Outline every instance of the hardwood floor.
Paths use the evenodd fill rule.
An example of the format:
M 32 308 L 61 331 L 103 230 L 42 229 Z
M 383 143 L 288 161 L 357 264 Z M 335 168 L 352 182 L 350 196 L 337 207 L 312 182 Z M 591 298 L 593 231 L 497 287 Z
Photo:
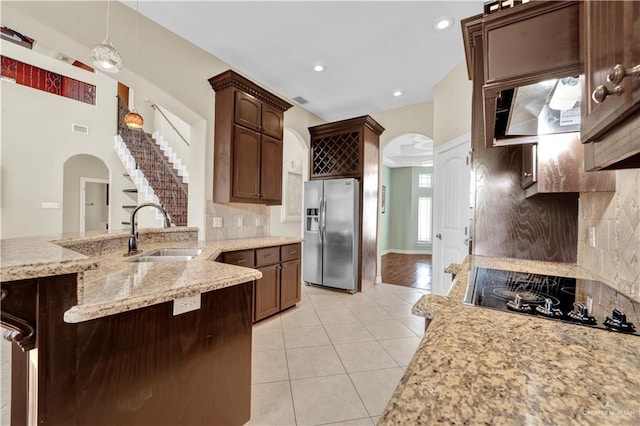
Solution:
M 402 254 L 391 253 L 382 256 L 382 282 L 386 283 L 427 290 L 431 290 L 432 276 L 432 259 L 431 255 Z

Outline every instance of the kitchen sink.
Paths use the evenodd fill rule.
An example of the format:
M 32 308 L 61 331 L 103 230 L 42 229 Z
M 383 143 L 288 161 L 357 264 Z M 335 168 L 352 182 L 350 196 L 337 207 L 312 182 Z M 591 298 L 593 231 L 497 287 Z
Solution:
M 130 260 L 130 262 L 169 262 L 190 261 L 203 252 L 204 249 L 200 248 L 191 249 L 189 248 L 162 248 L 150 252 Z

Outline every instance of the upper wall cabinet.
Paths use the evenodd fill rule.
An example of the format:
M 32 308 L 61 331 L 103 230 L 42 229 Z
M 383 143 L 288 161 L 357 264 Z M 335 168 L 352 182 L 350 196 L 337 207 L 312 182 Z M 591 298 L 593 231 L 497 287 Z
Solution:
M 579 76 L 582 72 L 579 49 L 579 4 L 573 1 L 536 1 L 510 8 L 491 11 L 487 7 L 485 14 L 472 17 L 462 22 L 470 78 L 481 78 L 485 129 L 484 140 L 487 147 L 520 143 L 535 143 L 539 134 L 564 133 L 579 130 Z M 481 76 L 471 76 L 471 63 L 475 36 L 479 31 L 482 38 L 483 67 Z M 549 106 L 552 97 L 567 89 L 577 96 L 572 106 Z M 547 126 L 551 122 L 555 126 Z
M 258 86 L 233 71 L 229 70 L 209 79 L 210 84 L 216 93 L 215 103 L 214 166 L 213 199 L 217 202 L 244 202 L 277 205 L 281 204 L 282 194 L 283 119 L 284 113 L 292 105 Z
M 585 169 L 590 170 L 640 167 L 640 73 L 640 1 L 589 1 L 581 2 L 582 44 L 582 51 L 585 67 L 581 137 L 582 141 L 585 145 Z

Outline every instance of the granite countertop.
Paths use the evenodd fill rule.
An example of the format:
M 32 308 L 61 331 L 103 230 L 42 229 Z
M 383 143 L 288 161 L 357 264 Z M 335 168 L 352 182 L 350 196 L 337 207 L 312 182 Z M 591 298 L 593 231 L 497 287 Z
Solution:
M 414 305 L 413 313 L 431 320 L 429 327 L 402 379 L 377 425 L 483 424 L 608 425 L 640 424 L 640 338 L 592 328 L 462 304 L 469 272 L 474 266 L 597 280 L 603 280 L 577 265 L 470 256 L 460 268 L 449 295 L 445 297 L 426 295 Z
M 289 244 L 301 242 L 299 238 L 269 237 L 227 240 L 206 243 L 197 241 L 197 228 L 172 228 L 140 231 L 140 247 L 144 252 L 137 256 L 125 257 L 126 245 L 122 249 L 122 239 L 128 237 L 127 233 L 85 235 L 69 238 L 28 238 L 2 241 L 2 281 L 6 281 L 78 272 L 78 304 L 64 314 L 65 322 L 76 323 L 165 302 L 262 278 L 261 272 L 255 269 L 220 263 L 213 261 L 221 252 Z M 129 262 L 134 258 L 158 248 L 204 248 L 203 252 L 192 260 L 181 262 Z M 84 255 L 61 245 L 79 250 L 90 255 Z

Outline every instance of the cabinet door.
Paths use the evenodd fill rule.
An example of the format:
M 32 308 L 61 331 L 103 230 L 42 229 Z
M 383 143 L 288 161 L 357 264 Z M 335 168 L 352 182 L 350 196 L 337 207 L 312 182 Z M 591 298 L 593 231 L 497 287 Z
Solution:
M 532 185 L 535 181 L 536 183 L 537 161 L 536 144 L 526 144 L 522 146 L 522 166 L 521 185 L 522 189 L 525 189 Z
M 235 91 L 235 105 L 234 118 L 236 123 L 245 127 L 258 131 L 260 131 L 261 125 L 261 102 L 252 96 L 240 91 Z
M 275 138 L 279 139 L 283 139 L 283 115 L 282 111 L 280 111 L 266 104 L 262 104 L 262 133 Z
M 254 321 L 258 321 L 280 311 L 280 265 L 273 265 L 257 269 L 264 275 L 261 279 L 256 280 L 254 288 Z
M 281 290 L 280 309 L 285 309 L 298 303 L 301 299 L 301 276 L 300 259 L 282 263 L 281 278 Z
M 637 106 L 640 81 L 637 77 L 626 77 L 617 85 L 607 81 L 607 74 L 618 64 L 627 69 L 638 65 L 640 61 L 638 44 L 640 40 L 640 3 L 632 1 L 581 1 L 582 13 L 583 37 L 584 43 L 582 48 L 585 68 L 585 88 L 583 92 L 581 136 L 582 143 L 586 143 L 600 138 L 607 130 L 630 114 Z M 620 94 L 609 94 L 598 103 L 592 98 L 598 88 L 604 88 L 608 91 L 614 91 L 618 85 Z M 634 100 L 634 87 L 636 92 Z
M 282 197 L 282 169 L 283 145 L 282 141 L 277 139 L 266 136 L 262 136 L 262 146 L 260 172 L 260 198 L 270 204 L 280 204 Z
M 246 129 L 236 125 L 234 131 L 232 169 L 233 178 L 232 185 L 232 195 L 234 198 L 259 199 L 260 183 L 260 153 L 261 135 L 257 132 Z

